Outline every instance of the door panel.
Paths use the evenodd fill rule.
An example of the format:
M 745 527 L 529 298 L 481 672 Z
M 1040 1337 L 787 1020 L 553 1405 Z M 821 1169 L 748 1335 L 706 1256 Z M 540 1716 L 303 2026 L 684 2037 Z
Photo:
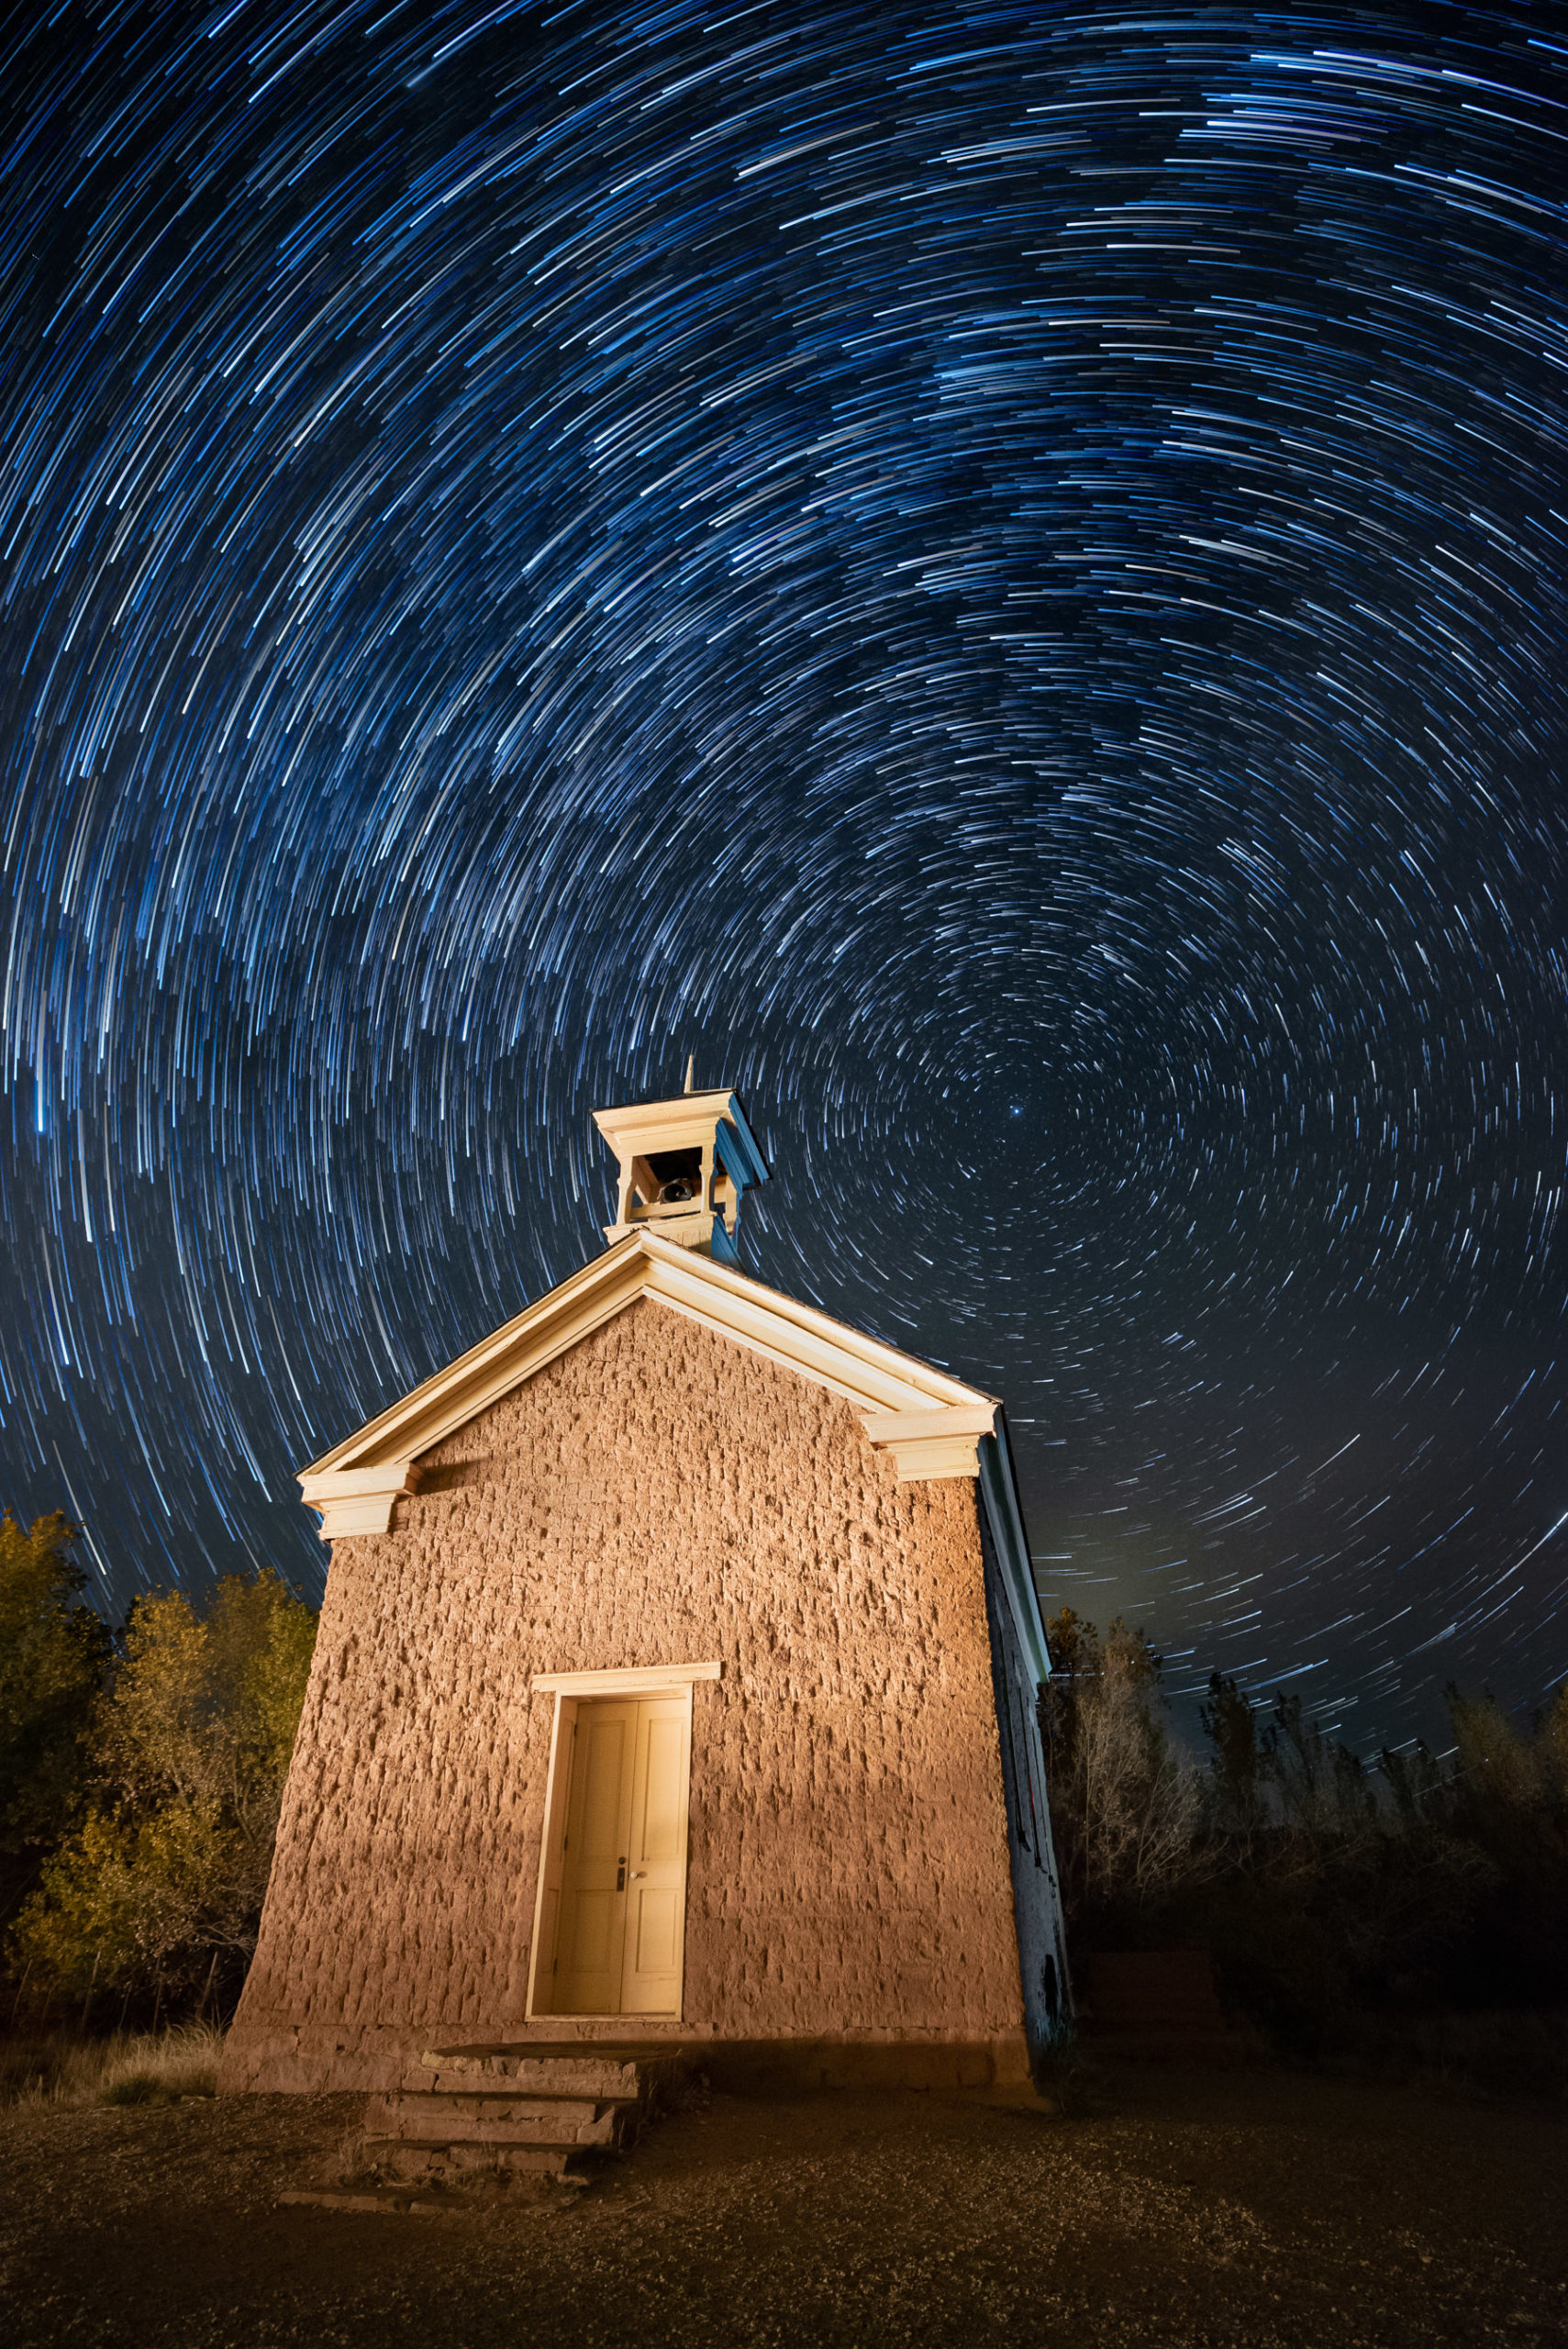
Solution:
M 629 1721 L 619 1718 L 599 1719 L 599 1708 L 587 1709 L 586 1731 L 588 1749 L 584 1800 L 580 1820 L 583 1858 L 591 1862 L 617 1859 L 624 1851 L 624 1821 L 622 1814 L 621 1787 Z
M 642 1975 L 671 1974 L 679 1963 L 679 1943 L 676 1897 L 673 1890 L 656 1889 L 651 1891 L 639 1889 L 634 1971 Z
M 609 1968 L 614 1949 L 617 1898 L 613 1891 L 585 1891 L 577 1896 L 574 1915 L 575 1935 L 573 1965 L 577 1974 L 595 1975 Z
M 673 1863 L 679 1859 L 684 1839 L 685 1791 L 684 1781 L 684 1720 L 675 1717 L 651 1719 L 647 1727 L 647 1796 L 640 1825 L 639 1859 L 642 1865 Z

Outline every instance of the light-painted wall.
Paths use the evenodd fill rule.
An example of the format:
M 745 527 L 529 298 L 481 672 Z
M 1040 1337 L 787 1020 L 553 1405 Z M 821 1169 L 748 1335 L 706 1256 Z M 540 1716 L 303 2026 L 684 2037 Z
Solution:
M 553 1698 L 528 1691 L 531 1673 L 723 1659 L 723 1680 L 695 1687 L 684 2036 L 1021 2043 L 1022 2007 L 975 1489 L 965 1478 L 900 1485 L 848 1403 L 644 1298 L 427 1456 L 417 1496 L 399 1503 L 391 1532 L 337 1543 L 259 1947 L 228 2043 L 226 2087 L 385 2087 L 421 2045 L 527 2034 L 526 1995 Z

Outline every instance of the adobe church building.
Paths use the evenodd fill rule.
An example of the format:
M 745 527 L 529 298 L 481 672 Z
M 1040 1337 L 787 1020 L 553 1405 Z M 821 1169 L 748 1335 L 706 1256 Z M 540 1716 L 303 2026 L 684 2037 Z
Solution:
M 599 1256 L 312 1465 L 299 1480 L 333 1553 L 257 1951 L 225 2053 L 225 2088 L 391 2091 L 423 2048 L 678 2043 L 723 2074 L 748 2060 L 801 2076 L 940 2084 L 1022 2079 L 1065 2010 L 1066 1976 L 1035 1704 L 1049 1663 L 1000 1408 L 991 1397 L 740 1273 L 734 1261 L 741 1197 L 768 1172 L 734 1093 L 718 1089 L 595 1114 L 620 1166 L 617 1217 Z

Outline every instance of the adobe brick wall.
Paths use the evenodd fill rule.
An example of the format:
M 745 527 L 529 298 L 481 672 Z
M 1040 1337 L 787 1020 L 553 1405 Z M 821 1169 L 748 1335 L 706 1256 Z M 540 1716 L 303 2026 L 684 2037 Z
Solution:
M 522 2035 L 553 1698 L 528 1695 L 532 1672 L 723 1659 L 724 1678 L 695 1689 L 684 2037 L 1021 2043 L 1022 2012 L 974 1485 L 966 1478 L 900 1486 L 848 1404 L 645 1297 L 428 1455 L 418 1496 L 399 1503 L 391 1532 L 337 1543 L 258 1950 L 229 2039 L 223 2083 L 228 2088 L 389 2087 L 411 2052 L 434 2041 Z M 531 2033 L 560 2039 L 573 2027 L 552 2018 Z M 582 2025 L 587 2035 L 627 2035 L 614 2021 Z

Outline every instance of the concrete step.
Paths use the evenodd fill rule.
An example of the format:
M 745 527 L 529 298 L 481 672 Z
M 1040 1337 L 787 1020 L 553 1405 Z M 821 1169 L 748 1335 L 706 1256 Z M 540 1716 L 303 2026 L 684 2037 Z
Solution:
M 580 2169 L 587 2159 L 587 2149 L 531 2144 L 468 2143 L 442 2140 L 428 2142 L 366 2136 L 361 2153 L 380 2179 L 416 2183 L 436 2183 L 448 2178 L 484 2174 L 562 2178 Z
M 427 2050 L 420 2055 L 419 2069 L 436 2076 L 433 2084 L 442 2090 L 489 2090 L 511 2086 L 520 2092 L 541 2098 L 593 2098 L 601 2101 L 642 2102 L 682 2077 L 690 2065 L 685 2051 L 680 2048 L 649 2050 L 625 2047 L 517 2043 L 498 2045 Z
M 533 2043 L 431 2049 L 406 2074 L 400 2090 L 367 2099 L 363 2156 L 380 2188 L 525 2176 L 567 2180 L 597 2157 L 626 2149 L 689 2068 L 689 2058 L 680 2047 Z
M 444 2219 L 473 2218 L 473 2199 L 445 2191 L 436 2184 L 421 2189 L 414 2181 L 364 2188 L 300 2188 L 284 2190 L 276 2197 L 277 2207 L 306 2207 L 338 2211 L 402 2215 L 415 2214 Z
M 536 2080 L 523 2073 L 473 2072 L 445 2065 L 439 2068 L 409 2068 L 399 2081 L 400 2093 L 462 2098 L 479 2103 L 498 2099 L 538 2106 L 541 2110 L 557 2104 L 590 2101 L 599 2105 L 639 2103 L 648 2092 L 648 2084 L 622 2087 L 606 2095 L 593 2087 L 541 2090 Z
M 390 2097 L 428 2110 L 477 2119 L 509 2117 L 573 2122 L 585 2116 L 595 2118 L 602 2113 L 637 2109 L 638 2099 L 554 2097 L 540 2098 L 501 2085 L 488 2090 L 447 2087 L 426 2087 L 410 2074 Z M 425 2082 L 441 2076 L 427 2074 Z
M 401 2095 L 368 2099 L 365 2124 L 366 2138 L 428 2143 L 436 2142 L 614 2147 L 622 2142 L 636 2109 L 559 2100 L 535 2110 L 515 2107 L 513 2100 Z

